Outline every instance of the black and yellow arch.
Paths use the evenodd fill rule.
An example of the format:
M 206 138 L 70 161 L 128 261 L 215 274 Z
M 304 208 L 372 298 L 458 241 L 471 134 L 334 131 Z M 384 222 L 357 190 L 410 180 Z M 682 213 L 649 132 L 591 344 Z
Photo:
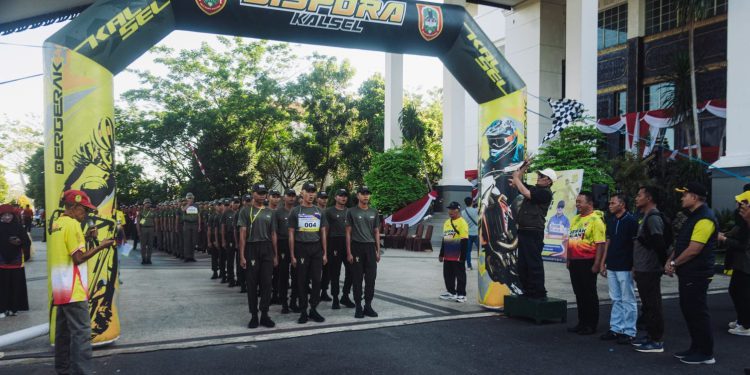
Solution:
M 113 148 L 114 142 L 112 77 L 174 30 L 186 30 L 294 42 L 433 56 L 438 57 L 457 80 L 480 105 L 480 172 L 484 178 L 482 189 L 487 214 L 498 212 L 500 217 L 488 218 L 483 236 L 487 257 L 480 257 L 480 281 L 480 304 L 490 307 L 502 307 L 503 295 L 516 288 L 515 273 L 507 255 L 515 249 L 515 233 L 502 201 L 512 201 L 505 184 L 493 183 L 504 178 L 504 169 L 521 161 L 524 147 L 525 103 L 524 83 L 463 7 L 405 0 L 99 0 L 45 42 L 45 173 L 47 212 L 59 211 L 58 201 L 63 190 L 73 188 L 85 190 L 100 209 L 93 225 L 98 226 L 100 238 L 111 237 L 114 229 L 113 213 L 115 196 Z M 117 263 L 113 249 L 89 261 L 89 282 L 92 305 L 91 315 L 95 343 L 111 342 L 120 336 L 119 321 L 114 303 Z

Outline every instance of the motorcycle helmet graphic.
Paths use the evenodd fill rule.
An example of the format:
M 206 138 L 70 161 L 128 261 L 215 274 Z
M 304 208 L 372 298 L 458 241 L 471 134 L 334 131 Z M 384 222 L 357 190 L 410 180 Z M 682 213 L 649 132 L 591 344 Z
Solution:
M 519 122 L 511 118 L 506 118 L 493 121 L 487 128 L 484 133 L 487 138 L 489 149 L 489 163 L 496 164 L 510 156 L 512 160 L 508 160 L 508 164 L 518 162 L 522 160 L 523 150 L 523 146 L 519 144 L 519 132 L 521 125 Z

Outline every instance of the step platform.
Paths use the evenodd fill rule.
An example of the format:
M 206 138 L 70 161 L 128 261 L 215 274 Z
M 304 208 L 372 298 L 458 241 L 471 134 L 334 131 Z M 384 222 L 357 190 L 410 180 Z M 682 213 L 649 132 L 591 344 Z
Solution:
M 537 299 L 531 299 L 523 296 L 515 295 L 507 295 L 504 300 L 504 314 L 509 317 L 519 317 L 528 318 L 534 320 L 536 324 L 540 324 L 544 321 L 555 321 L 559 320 L 561 323 L 565 323 L 567 319 L 567 301 L 555 298 Z

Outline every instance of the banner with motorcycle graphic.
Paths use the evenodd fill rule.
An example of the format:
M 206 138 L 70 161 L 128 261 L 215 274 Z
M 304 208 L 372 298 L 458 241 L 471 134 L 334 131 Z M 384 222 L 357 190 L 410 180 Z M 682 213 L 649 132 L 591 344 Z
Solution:
M 113 95 L 112 74 L 95 62 L 67 48 L 47 42 L 44 46 L 45 130 L 45 181 L 47 248 L 48 254 L 66 251 L 65 244 L 49 240 L 57 220 L 64 211 L 61 201 L 62 193 L 67 190 L 80 190 L 86 193 L 98 210 L 86 218 L 82 224 L 86 239 L 86 248 L 96 247 L 101 240 L 113 238 L 115 233 L 115 224 L 113 208 L 115 204 Z M 118 265 L 114 247 L 101 251 L 87 261 L 81 269 L 88 269 L 79 277 L 88 294 L 92 334 L 92 340 L 95 345 L 115 341 L 120 335 L 120 326 L 116 302 Z M 57 308 L 53 303 L 52 274 L 60 275 L 66 272 L 66 264 L 56 264 L 54 257 L 48 257 L 48 283 L 50 330 L 50 341 L 54 343 Z

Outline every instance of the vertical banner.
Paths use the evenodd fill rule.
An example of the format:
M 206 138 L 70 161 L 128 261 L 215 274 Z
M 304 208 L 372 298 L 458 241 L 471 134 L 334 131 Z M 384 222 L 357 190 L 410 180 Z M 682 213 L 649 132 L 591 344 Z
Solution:
M 544 248 L 542 254 L 544 260 L 556 262 L 565 262 L 567 257 L 567 241 L 570 228 L 570 219 L 576 214 L 575 201 L 581 190 L 584 170 L 583 169 L 574 170 L 556 171 L 559 180 L 552 185 L 553 199 L 547 214 L 544 241 Z M 536 182 L 537 174 L 530 174 L 528 183 L 534 185 Z
M 479 229 L 480 245 L 478 276 L 479 304 L 487 308 L 500 309 L 504 306 L 504 297 L 510 293 L 521 294 L 517 271 L 517 227 L 514 217 L 514 203 L 519 193 L 508 186 L 513 171 L 520 167 L 525 155 L 526 95 L 525 89 L 520 89 L 510 94 L 480 105 L 479 143 L 480 211 Z
M 99 64 L 82 55 L 67 48 L 49 42 L 44 45 L 45 135 L 45 189 L 48 237 L 53 223 L 65 210 L 60 204 L 62 193 L 70 188 L 85 191 L 98 210 L 83 223 L 85 232 L 95 228 L 98 232 L 96 238 L 87 238 L 87 247 L 97 246 L 100 240 L 114 237 L 116 226 L 113 217 L 115 201 L 114 150 L 114 130 L 112 74 Z M 116 251 L 114 247 L 101 251 L 87 262 L 92 341 L 95 345 L 109 343 L 119 338 L 120 330 L 116 301 L 118 267 Z M 48 290 L 50 305 L 50 340 L 54 343 L 56 307 L 52 303 L 52 287 L 48 277 Z M 66 251 L 56 248 L 56 244 L 49 242 L 47 252 Z M 56 266 L 48 261 L 48 276 Z

